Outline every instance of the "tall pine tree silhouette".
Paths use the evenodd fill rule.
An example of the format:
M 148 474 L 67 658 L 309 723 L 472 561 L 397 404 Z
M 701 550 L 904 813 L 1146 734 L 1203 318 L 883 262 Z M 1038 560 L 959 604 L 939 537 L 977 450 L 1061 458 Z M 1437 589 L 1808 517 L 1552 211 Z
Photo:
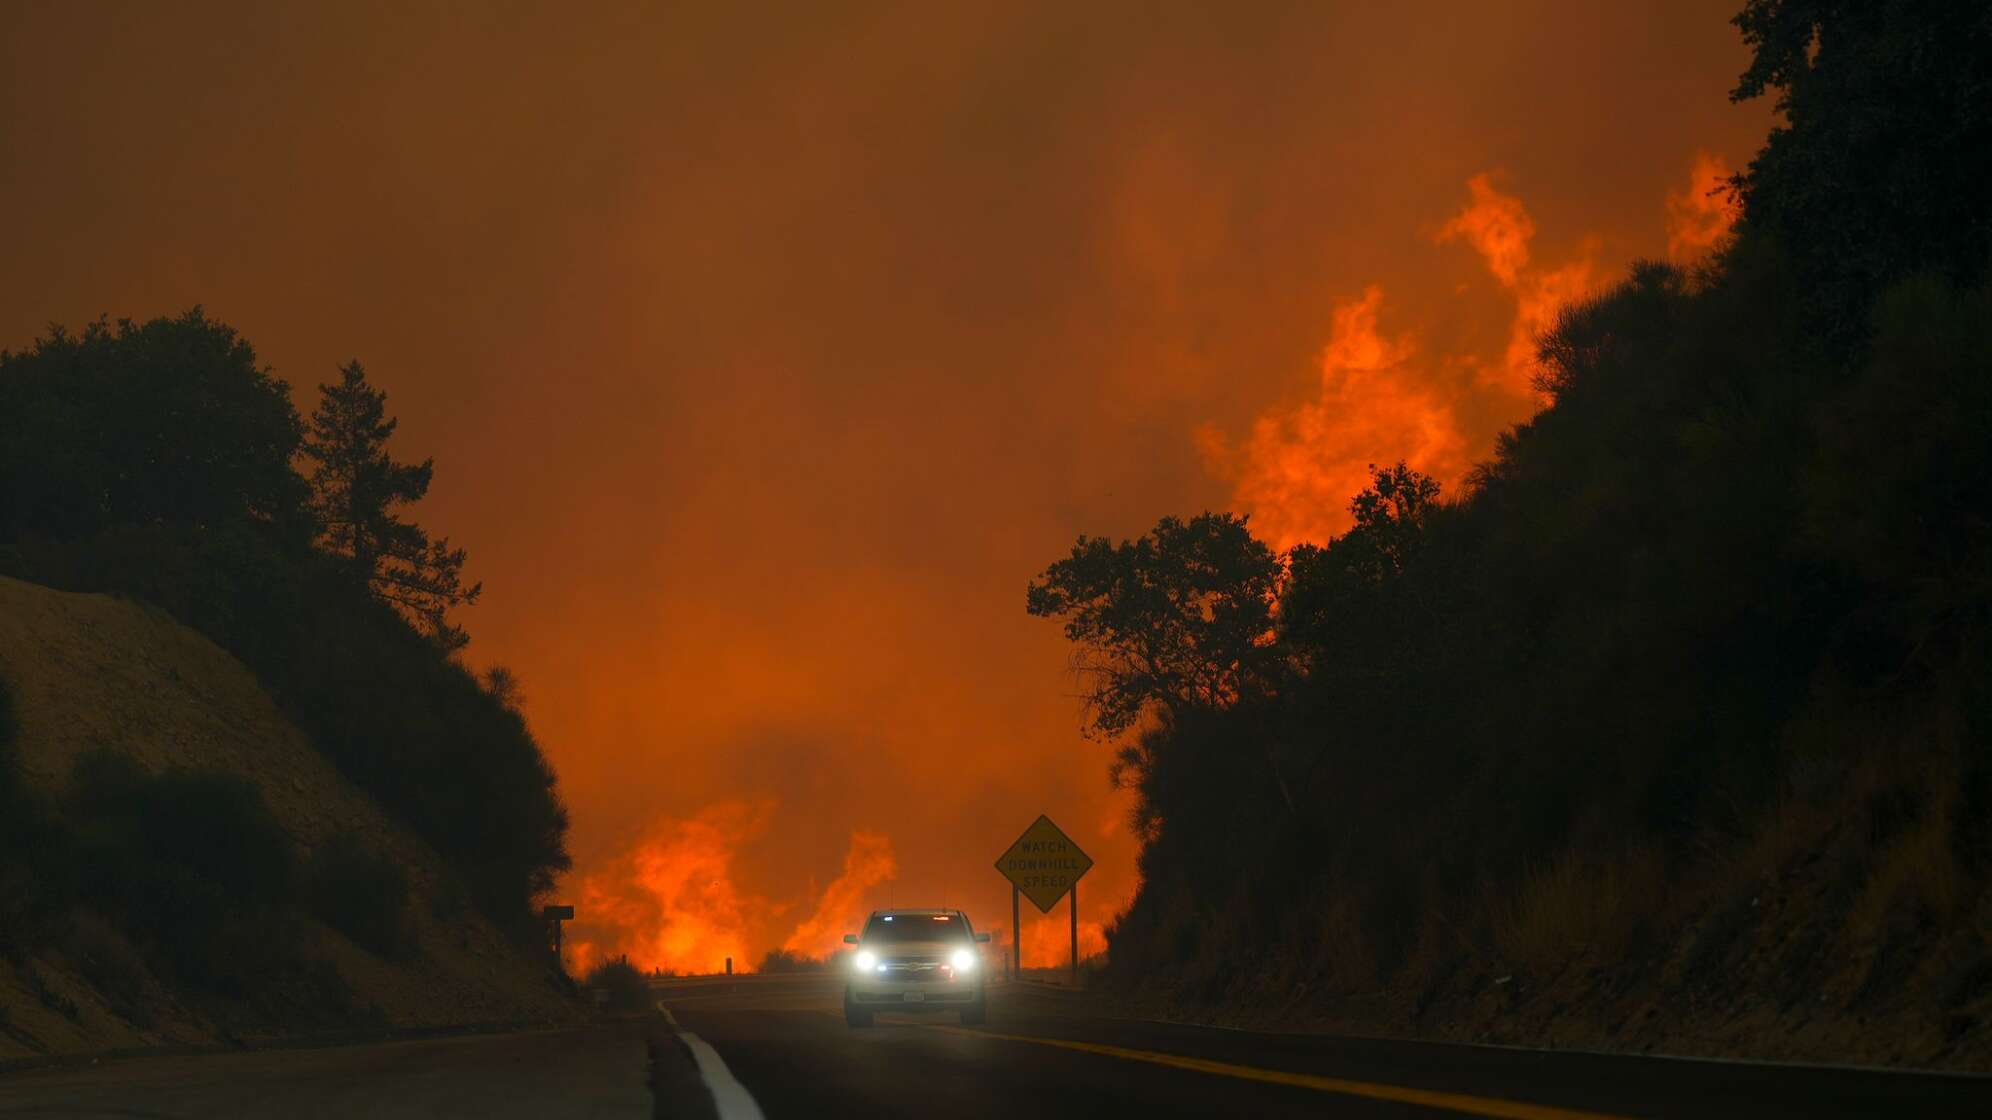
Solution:
M 448 620 L 449 611 L 476 602 L 482 583 L 465 586 L 461 576 L 467 553 L 398 515 L 399 510 L 424 498 L 433 476 L 433 459 L 416 464 L 397 463 L 386 450 L 398 422 L 385 414 L 385 393 L 370 386 L 358 361 L 343 366 L 339 383 L 319 386 L 322 398 L 311 418 L 302 453 L 316 465 L 311 480 L 313 507 L 320 523 L 322 547 L 347 562 L 354 581 L 400 610 L 448 654 L 467 644 L 468 633 Z

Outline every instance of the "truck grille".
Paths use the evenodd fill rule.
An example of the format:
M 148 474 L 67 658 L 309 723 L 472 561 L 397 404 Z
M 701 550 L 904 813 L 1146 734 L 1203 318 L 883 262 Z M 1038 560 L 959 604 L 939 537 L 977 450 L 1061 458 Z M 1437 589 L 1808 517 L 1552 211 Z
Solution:
M 880 970 L 875 974 L 877 979 L 900 982 L 926 983 L 951 981 L 954 977 L 952 967 L 939 957 L 901 957 L 881 959 Z

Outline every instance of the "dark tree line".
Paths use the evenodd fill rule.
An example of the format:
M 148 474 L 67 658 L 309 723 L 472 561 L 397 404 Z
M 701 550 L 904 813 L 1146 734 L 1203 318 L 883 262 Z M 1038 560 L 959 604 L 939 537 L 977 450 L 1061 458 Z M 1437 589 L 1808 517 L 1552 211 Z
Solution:
M 1704 269 L 1640 263 L 1615 287 L 1567 310 L 1539 344 L 1544 411 L 1510 431 L 1454 497 L 1402 465 L 1375 470 L 1344 535 L 1277 556 L 1228 513 L 1163 519 L 1149 535 L 1119 543 L 1086 537 L 1030 585 L 1028 611 L 1062 622 L 1087 681 L 1091 730 L 1119 744 L 1112 774 L 1138 793 L 1142 888 L 1110 938 L 1114 967 L 1130 978 L 1174 976 L 1209 997 L 1251 984 L 1261 961 L 1291 960 L 1301 981 L 1331 973 L 1358 987 L 1503 947 L 1516 904 L 1555 867 L 1596 891 L 1623 867 L 1660 866 L 1660 884 L 1691 884 L 1766 826 L 1773 805 L 1797 799 L 1867 822 L 1862 842 L 1881 850 L 1907 827 L 1938 828 L 1942 859 L 1978 891 L 1992 879 L 1992 397 L 1992 7 L 1908 0 L 1750 0 L 1736 20 L 1755 56 L 1735 96 L 1775 95 L 1785 117 L 1737 187 L 1746 208 L 1733 243 Z M 1933 929 L 1959 913 L 1940 893 L 1889 901 Z M 1649 899 L 1634 899 L 1625 921 L 1650 919 Z M 1569 929 L 1572 954 L 1597 931 Z
M 516 707 L 516 681 L 502 669 L 479 679 L 453 657 L 469 639 L 450 613 L 477 600 L 481 587 L 464 579 L 465 551 L 429 534 L 405 513 L 428 492 L 434 464 L 397 462 L 388 447 L 397 425 L 357 362 L 344 367 L 307 422 L 297 413 L 287 384 L 259 366 L 247 341 L 197 309 L 176 318 L 92 324 L 77 335 L 56 327 L 22 352 L 0 352 L 0 571 L 62 588 L 125 593 L 160 604 L 249 663 L 325 754 L 420 832 L 452 862 L 470 892 L 491 915 L 510 922 L 568 866 L 565 817 L 550 768 Z

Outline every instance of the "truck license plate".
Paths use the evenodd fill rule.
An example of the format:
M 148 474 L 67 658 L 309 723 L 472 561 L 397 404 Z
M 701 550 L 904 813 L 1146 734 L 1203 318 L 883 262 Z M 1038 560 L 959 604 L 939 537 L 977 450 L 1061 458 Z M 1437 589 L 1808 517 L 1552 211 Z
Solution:
M 916 991 L 912 991 L 903 994 L 903 1001 L 909 1003 L 917 1003 L 924 1002 L 924 993 Z

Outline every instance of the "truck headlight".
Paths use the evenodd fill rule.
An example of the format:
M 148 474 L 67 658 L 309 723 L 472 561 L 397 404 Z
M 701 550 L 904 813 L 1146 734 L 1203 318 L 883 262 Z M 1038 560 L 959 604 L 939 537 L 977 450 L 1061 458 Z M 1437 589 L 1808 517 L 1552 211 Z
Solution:
M 976 964 L 976 956 L 974 952 L 965 948 L 956 950 L 951 957 L 951 963 L 955 972 L 962 973 L 972 971 Z
M 861 950 L 855 954 L 854 963 L 856 969 L 861 972 L 871 972 L 877 963 L 876 954 L 868 950 Z

